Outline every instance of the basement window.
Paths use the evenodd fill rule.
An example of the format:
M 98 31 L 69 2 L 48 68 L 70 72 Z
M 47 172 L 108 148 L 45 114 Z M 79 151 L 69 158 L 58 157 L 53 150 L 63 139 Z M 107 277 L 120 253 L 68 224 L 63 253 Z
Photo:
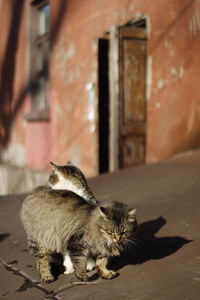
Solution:
M 30 121 L 44 121 L 49 119 L 48 106 L 48 99 L 49 77 L 49 65 L 50 43 L 50 8 L 49 1 L 38 1 L 38 0 L 31 3 L 31 39 L 30 62 L 30 83 L 31 105 L 31 111 L 26 115 L 26 119 Z

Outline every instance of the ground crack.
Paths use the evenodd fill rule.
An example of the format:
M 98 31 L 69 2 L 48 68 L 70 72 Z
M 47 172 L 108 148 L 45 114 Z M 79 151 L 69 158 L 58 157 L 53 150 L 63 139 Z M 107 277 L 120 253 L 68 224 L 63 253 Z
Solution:
M 78 286 L 98 284 L 103 282 L 105 281 L 101 279 L 95 280 L 97 281 L 81 282 L 72 282 L 65 285 L 61 287 L 54 291 L 55 290 L 50 291 L 44 288 L 39 282 L 35 280 L 30 278 L 26 273 L 21 270 L 18 269 L 12 265 L 14 263 L 12 262 L 10 263 L 6 262 L 0 258 L 0 261 L 5 268 L 7 270 L 11 272 L 15 275 L 16 275 L 20 276 L 24 278 L 24 283 L 15 291 L 18 292 L 23 292 L 27 290 L 29 288 L 36 288 L 40 290 L 45 293 L 46 297 L 50 299 L 57 300 L 61 300 L 61 297 L 57 294 L 64 291 Z
M 20 288 L 15 291 L 20 292 L 22 292 L 28 289 L 29 288 L 36 288 L 40 290 L 45 294 L 47 298 L 55 300 L 60 300 L 61 298 L 53 291 L 49 291 L 42 286 L 39 282 L 32 279 L 26 274 L 22 271 L 18 269 L 12 265 L 6 262 L 0 258 L 0 261 L 7 271 L 11 272 L 15 275 L 17 275 L 23 277 L 25 281 L 24 282 Z

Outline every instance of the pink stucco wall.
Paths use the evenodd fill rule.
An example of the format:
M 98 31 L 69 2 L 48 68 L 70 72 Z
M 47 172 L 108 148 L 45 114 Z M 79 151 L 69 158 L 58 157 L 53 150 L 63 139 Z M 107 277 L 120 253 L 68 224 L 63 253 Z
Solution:
M 110 29 L 113 24 L 123 24 L 138 14 L 142 14 L 147 17 L 149 34 L 148 43 L 147 98 L 147 143 L 146 162 L 155 162 L 172 156 L 180 152 L 199 146 L 200 124 L 200 102 L 198 81 L 200 66 L 200 62 L 198 57 L 200 40 L 200 6 L 199 1 L 179 0 L 148 0 L 144 1 L 136 0 L 87 0 L 51 1 L 51 25 L 54 33 L 52 41 L 52 49 L 50 63 L 50 122 L 27 122 L 23 116 L 29 111 L 30 99 L 28 95 L 24 96 L 23 104 L 17 112 L 11 130 L 11 137 L 8 145 L 2 147 L 3 157 L 15 164 L 15 155 L 11 153 L 16 146 L 18 155 L 23 156 L 19 164 L 42 170 L 48 169 L 50 160 L 61 164 L 71 160 L 79 165 L 89 177 L 97 174 L 97 141 L 95 117 L 96 106 L 95 97 L 91 100 L 87 87 L 89 83 L 96 85 L 96 56 L 94 44 L 94 40 Z M 27 80 L 29 70 L 28 61 L 28 20 L 27 16 L 30 1 L 26 0 L 24 8 L 23 19 L 20 28 L 20 37 L 17 49 L 13 104 L 19 96 L 20 91 Z M 4 11 L 7 18 L 1 18 L 5 28 L 9 26 L 9 5 L 13 2 L 0 0 L 1 16 Z M 6 29 L 1 38 L 0 59 L 3 60 L 6 41 Z
M 147 154 L 147 161 L 152 162 L 168 158 L 180 152 L 186 151 L 200 146 L 200 88 L 198 82 L 200 64 L 198 50 L 200 43 L 200 33 L 199 29 L 200 13 L 200 5 L 198 1 L 174 1 L 174 7 L 166 10 L 166 14 L 163 13 L 155 22 L 154 27 L 152 27 L 152 40 L 154 40 L 149 46 L 149 53 L 152 57 L 152 79 L 151 96 L 148 103 L 148 131 Z M 161 32 L 158 31 L 163 28 Z

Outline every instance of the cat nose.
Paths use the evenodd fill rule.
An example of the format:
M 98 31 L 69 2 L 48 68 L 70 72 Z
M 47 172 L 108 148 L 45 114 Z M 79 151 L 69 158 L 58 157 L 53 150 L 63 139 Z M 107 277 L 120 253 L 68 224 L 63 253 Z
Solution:
M 121 235 L 115 235 L 116 242 L 117 240 L 118 242 L 121 241 L 122 237 Z

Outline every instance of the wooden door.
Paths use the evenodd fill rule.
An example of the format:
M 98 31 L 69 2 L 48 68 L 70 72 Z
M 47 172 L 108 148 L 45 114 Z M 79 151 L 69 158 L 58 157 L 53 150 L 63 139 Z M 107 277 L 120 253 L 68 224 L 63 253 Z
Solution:
M 146 94 L 145 90 L 146 80 L 146 34 L 144 28 L 136 28 L 129 26 L 125 27 L 115 28 L 115 34 L 111 35 L 111 52 L 113 48 L 116 51 L 109 54 L 111 58 L 116 56 L 115 63 L 112 59 L 109 61 L 116 64 L 117 61 L 118 66 L 114 72 L 110 74 L 111 88 L 113 90 L 111 94 L 111 105 L 110 110 L 115 112 L 114 116 L 117 116 L 117 122 L 115 121 L 115 126 L 113 126 L 118 133 L 114 143 L 111 141 L 113 148 L 117 148 L 113 154 L 116 158 L 112 158 L 115 163 L 115 169 L 132 166 L 138 164 L 145 163 L 146 129 Z
M 146 41 L 145 30 L 140 28 L 123 27 L 119 29 L 119 167 L 127 167 L 136 164 L 140 164 L 145 162 L 146 129 L 146 94 L 145 90 L 146 82 Z

